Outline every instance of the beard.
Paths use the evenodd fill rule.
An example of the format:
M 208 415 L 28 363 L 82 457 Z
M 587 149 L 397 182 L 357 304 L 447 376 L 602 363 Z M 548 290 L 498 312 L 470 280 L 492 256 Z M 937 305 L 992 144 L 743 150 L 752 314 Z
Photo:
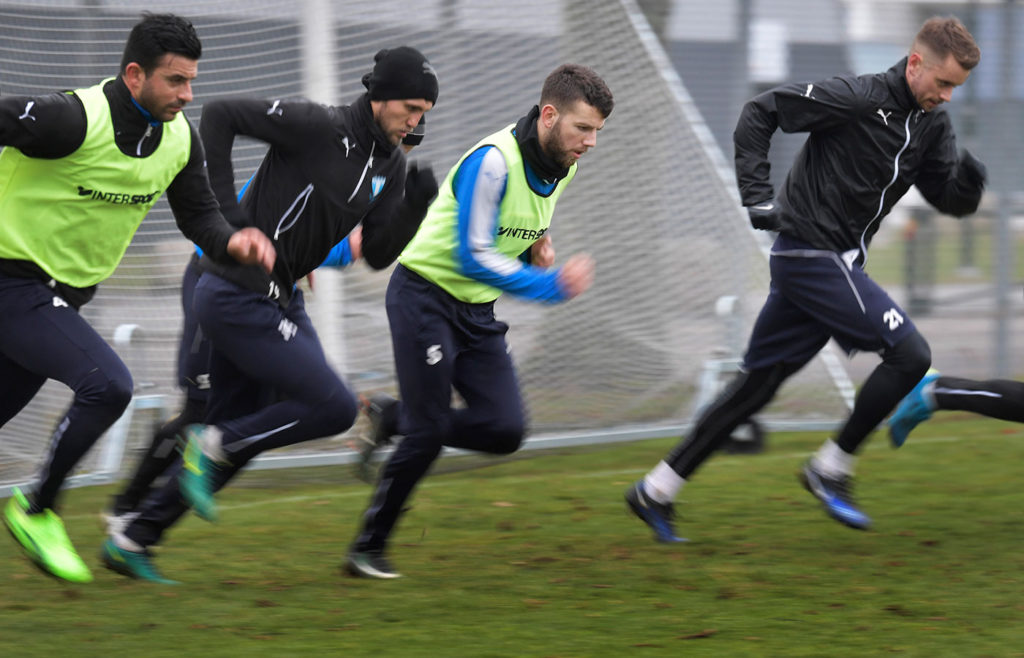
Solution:
M 562 133 L 559 121 L 557 122 L 548 133 L 545 139 L 541 142 L 541 146 L 545 154 L 554 162 L 563 168 L 568 168 L 575 164 L 576 159 L 573 153 L 569 150 L 562 147 Z
M 144 86 L 140 92 L 139 97 L 139 104 L 149 112 L 158 121 L 163 122 L 167 122 L 173 119 L 175 115 L 171 110 L 172 108 L 183 109 L 176 105 L 159 105 L 153 98 L 148 89 Z

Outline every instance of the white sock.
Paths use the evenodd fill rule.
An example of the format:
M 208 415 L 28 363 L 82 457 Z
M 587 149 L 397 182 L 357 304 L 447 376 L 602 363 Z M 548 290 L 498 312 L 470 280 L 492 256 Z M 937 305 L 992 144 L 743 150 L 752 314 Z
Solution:
M 205 427 L 200 436 L 200 442 L 203 453 L 213 461 L 222 464 L 230 462 L 223 448 L 222 438 L 223 434 L 221 430 L 214 425 L 210 425 Z
M 141 553 L 146 549 L 139 544 L 132 540 L 122 533 L 113 533 L 110 537 L 113 542 L 117 547 L 127 551 Z
M 849 476 L 853 474 L 857 456 L 845 452 L 830 438 L 825 441 L 813 458 L 814 466 L 820 471 L 829 476 Z
M 686 480 L 680 476 L 664 461 L 660 461 L 644 478 L 645 491 L 649 497 L 661 504 L 673 503 Z
M 928 407 L 929 411 L 933 412 L 938 409 L 938 404 L 935 396 L 935 392 L 937 379 L 930 382 L 921 389 L 922 397 Z

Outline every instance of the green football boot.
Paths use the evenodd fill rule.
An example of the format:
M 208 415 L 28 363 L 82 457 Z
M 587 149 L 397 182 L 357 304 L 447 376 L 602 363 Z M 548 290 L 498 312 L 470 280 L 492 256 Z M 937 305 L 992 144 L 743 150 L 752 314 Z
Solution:
M 4 510 L 3 517 L 5 526 L 27 555 L 39 568 L 50 575 L 70 582 L 87 583 L 93 580 L 92 574 L 75 550 L 60 518 L 52 509 L 44 509 L 41 513 L 28 514 L 30 506 L 26 496 L 16 487 Z
M 185 432 L 185 443 L 182 451 L 183 467 L 179 476 L 179 483 L 182 496 L 200 518 L 210 522 L 216 522 L 218 515 L 217 505 L 213 495 L 212 481 L 217 467 L 213 459 L 204 454 L 202 447 L 202 433 L 206 427 L 202 425 L 190 425 Z
M 152 562 L 152 555 L 148 550 L 138 551 L 130 551 L 118 547 L 113 540 L 108 538 L 101 547 L 100 558 L 104 566 L 113 571 L 132 578 L 160 584 L 171 585 L 179 584 L 179 582 L 163 577 Z

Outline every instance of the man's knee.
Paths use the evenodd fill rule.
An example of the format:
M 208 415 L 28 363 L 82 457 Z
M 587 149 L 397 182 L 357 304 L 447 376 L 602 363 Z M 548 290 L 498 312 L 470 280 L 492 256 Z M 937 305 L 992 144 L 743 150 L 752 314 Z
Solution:
M 488 451 L 494 454 L 511 454 L 520 448 L 525 437 L 526 430 L 523 418 L 509 418 L 496 421 L 489 432 L 489 439 L 488 443 L 490 447 Z
M 129 372 L 125 369 L 119 372 L 110 373 L 99 370 L 93 371 L 75 390 L 78 401 L 91 406 L 100 407 L 108 409 L 114 418 L 119 417 L 127 407 L 131 400 L 133 391 L 133 381 Z
M 335 394 L 325 404 L 325 408 L 330 409 L 331 419 L 333 426 L 332 434 L 339 434 L 349 429 L 355 424 L 359 409 L 358 403 L 354 395 L 342 385 Z
M 908 375 L 916 381 L 923 377 L 931 365 L 931 354 L 930 347 L 920 332 L 914 332 L 883 353 L 883 361 L 892 368 Z

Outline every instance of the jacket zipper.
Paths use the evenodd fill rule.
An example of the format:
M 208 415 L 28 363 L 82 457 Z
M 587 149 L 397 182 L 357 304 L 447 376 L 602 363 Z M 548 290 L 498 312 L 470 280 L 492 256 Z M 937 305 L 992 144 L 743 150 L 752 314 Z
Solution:
M 898 179 L 900 157 L 910 144 L 910 125 L 911 119 L 915 117 L 918 112 L 913 112 L 907 116 L 905 123 L 905 129 L 906 135 L 904 144 L 897 153 L 894 159 L 894 172 L 892 178 L 886 186 L 882 189 L 878 209 L 875 215 L 862 232 L 860 239 L 860 248 L 864 258 L 862 266 L 866 264 L 868 258 L 865 237 L 870 228 L 880 216 L 883 210 L 886 192 Z
M 137 144 L 136 154 L 139 158 L 142 156 L 141 152 L 141 148 L 143 143 L 147 138 L 151 136 L 153 129 L 153 125 L 148 125 L 146 130 L 141 138 Z
M 373 164 L 375 146 L 375 142 L 371 142 L 371 150 L 366 163 L 359 179 L 351 194 L 346 201 L 350 202 L 354 198 L 361 186 L 365 178 L 367 171 L 372 168 Z

